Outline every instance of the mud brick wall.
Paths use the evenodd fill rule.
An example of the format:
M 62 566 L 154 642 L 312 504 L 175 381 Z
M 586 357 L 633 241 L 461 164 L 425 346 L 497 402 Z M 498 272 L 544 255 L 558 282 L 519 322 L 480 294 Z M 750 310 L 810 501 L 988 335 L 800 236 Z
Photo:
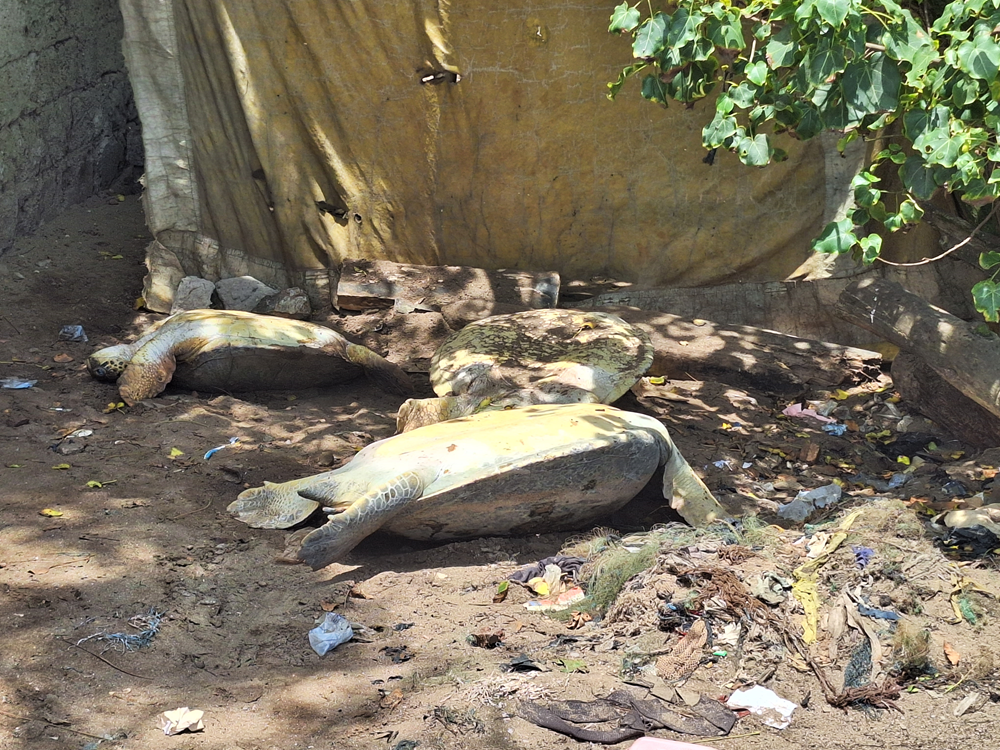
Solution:
M 143 159 L 139 124 L 121 50 L 123 26 L 116 0 L 1 0 L 0 5 L 0 254 L 9 248 L 15 238 L 29 232 L 66 207 L 107 189 L 122 192 L 134 192 Z

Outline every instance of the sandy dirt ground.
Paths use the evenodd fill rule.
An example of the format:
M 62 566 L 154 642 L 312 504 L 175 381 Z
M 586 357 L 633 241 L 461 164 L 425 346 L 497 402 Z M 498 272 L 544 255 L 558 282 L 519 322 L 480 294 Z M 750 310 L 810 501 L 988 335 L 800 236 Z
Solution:
M 0 747 L 22 750 L 109 747 L 150 750 L 283 750 L 315 748 L 589 748 L 518 717 L 518 701 L 593 700 L 625 686 L 657 682 L 656 659 L 672 651 L 690 621 L 672 625 L 654 613 L 665 602 L 696 596 L 698 584 L 663 567 L 632 582 L 632 592 L 654 592 L 609 624 L 598 616 L 574 630 L 568 621 L 525 610 L 532 593 L 514 584 L 504 602 L 492 603 L 498 585 L 517 569 L 563 550 L 569 532 L 427 545 L 376 535 L 363 542 L 344 562 L 319 571 L 274 562 L 284 549 L 285 532 L 249 529 L 225 510 L 242 488 L 295 478 L 341 465 L 370 441 L 392 435 L 399 400 L 358 381 L 335 391 L 217 395 L 174 390 L 131 408 L 119 408 L 116 388 L 89 378 L 84 358 L 97 347 L 131 339 L 157 316 L 135 311 L 148 235 L 137 198 L 106 196 L 69 211 L 0 258 L 0 377 L 36 380 L 32 389 L 0 389 L 0 625 Z M 820 637 L 811 651 L 838 691 L 864 631 L 849 628 L 838 644 L 830 634 L 831 605 L 847 590 L 875 606 L 905 614 L 917 633 L 927 632 L 930 672 L 909 678 L 893 709 L 830 706 L 815 675 L 761 632 L 751 630 L 738 649 L 706 645 L 686 686 L 713 699 L 754 678 L 799 705 L 787 730 L 772 729 L 753 716 L 741 716 L 729 736 L 705 741 L 720 750 L 902 748 L 921 750 L 976 750 L 997 747 L 994 653 L 1000 634 L 1000 610 L 987 592 L 1000 592 L 1000 580 L 990 564 L 959 567 L 936 550 L 918 502 L 889 504 L 856 487 L 841 507 L 864 509 L 848 542 L 874 548 L 875 560 L 863 571 L 845 542 L 819 571 Z M 663 418 L 682 451 L 734 514 L 759 513 L 765 521 L 736 534 L 693 535 L 675 526 L 661 533 L 664 551 L 693 566 L 728 569 L 744 579 L 768 569 L 786 577 L 806 561 L 800 533 L 766 525 L 777 503 L 855 469 L 886 477 L 902 466 L 858 432 L 836 439 L 807 421 L 777 418 L 784 403 L 714 383 L 646 384 L 622 404 Z M 996 463 L 940 439 L 940 446 L 906 488 L 878 496 L 946 501 L 945 482 L 961 480 L 966 495 L 991 488 Z M 320 658 L 310 649 L 306 634 L 327 610 L 363 625 L 358 637 Z M 624 533 L 674 519 L 647 493 L 606 525 Z M 183 706 L 204 711 L 204 731 L 167 737 L 158 726 L 159 714 Z M 898 663 L 890 621 L 867 618 L 884 648 L 883 669 Z M 874 385 L 854 398 L 859 421 L 885 406 Z M 801 634 L 802 608 L 788 598 L 771 612 Z M 522 674 L 501 669 L 522 654 L 545 670 Z M 137 637 L 146 629 L 149 644 L 126 652 L 109 634 Z M 720 628 L 727 620 L 725 600 L 700 604 Z M 63 325 L 83 325 L 88 343 L 59 340 Z M 468 636 L 501 631 L 497 648 L 477 648 Z M 966 618 L 954 623 L 953 599 L 965 608 Z M 835 527 L 843 516 L 840 506 L 826 514 Z M 746 557 L 722 551 L 736 546 L 750 550 Z

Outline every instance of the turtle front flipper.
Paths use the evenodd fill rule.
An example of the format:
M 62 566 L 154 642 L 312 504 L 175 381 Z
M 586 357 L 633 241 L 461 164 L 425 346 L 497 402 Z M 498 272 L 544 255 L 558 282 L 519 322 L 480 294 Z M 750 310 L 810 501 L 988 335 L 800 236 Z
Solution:
M 361 497 L 342 513 L 333 508 L 323 508 L 330 515 L 327 523 L 306 536 L 298 555 L 299 559 L 307 564 L 314 570 L 318 570 L 343 558 L 359 543 L 404 509 L 411 501 L 421 497 L 425 487 L 433 478 L 414 471 L 408 471 L 377 487 Z
M 142 400 L 154 397 L 163 391 L 173 376 L 177 362 L 171 341 L 166 337 L 154 336 L 137 349 L 118 381 L 120 396 L 130 406 Z
M 715 497 L 669 439 L 665 448 L 668 453 L 664 466 L 663 487 L 663 497 L 670 501 L 671 508 L 678 512 L 687 523 L 695 527 L 704 527 L 723 517 L 725 513 Z
M 351 343 L 346 346 L 345 358 L 363 368 L 367 377 L 373 381 L 380 389 L 399 395 L 410 395 L 414 390 L 412 382 L 407 373 L 398 366 L 366 347 Z

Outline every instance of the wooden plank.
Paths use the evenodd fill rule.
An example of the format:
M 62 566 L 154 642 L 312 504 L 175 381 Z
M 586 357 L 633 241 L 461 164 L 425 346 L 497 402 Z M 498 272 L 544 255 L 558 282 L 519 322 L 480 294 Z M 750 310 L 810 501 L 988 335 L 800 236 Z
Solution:
M 337 308 L 357 311 L 394 307 L 404 312 L 413 310 L 434 311 L 466 302 L 477 306 L 488 314 L 492 314 L 492 305 L 502 305 L 517 309 L 527 309 L 555 307 L 559 300 L 560 274 L 551 272 L 528 272 L 512 270 L 492 270 L 460 266 L 427 266 L 395 263 L 390 261 L 349 259 L 344 261 L 337 289 Z
M 847 320 L 874 333 L 917 357 L 933 369 L 946 381 L 993 414 L 1000 416 L 1000 339 L 993 335 L 980 335 L 976 329 L 983 323 L 965 321 L 932 305 L 894 282 L 870 278 L 851 285 L 842 294 L 837 305 L 837 312 Z

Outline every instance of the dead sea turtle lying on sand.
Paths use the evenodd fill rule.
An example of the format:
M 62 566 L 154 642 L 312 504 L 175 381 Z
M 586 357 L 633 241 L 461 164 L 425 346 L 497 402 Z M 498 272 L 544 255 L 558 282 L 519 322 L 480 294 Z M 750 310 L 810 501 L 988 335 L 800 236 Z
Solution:
M 342 383 L 366 374 L 382 388 L 400 394 L 413 392 L 408 376 L 400 368 L 364 346 L 352 343 L 332 329 L 308 322 L 231 310 L 192 310 L 175 314 L 161 321 L 135 342 L 104 348 L 93 353 L 86 362 L 91 375 L 101 380 L 118 381 L 121 397 L 129 404 L 156 396 L 171 382 L 189 389 L 215 391 L 242 391 L 307 388 Z
M 545 403 L 611 403 L 626 393 L 653 363 L 653 348 L 646 333 L 609 313 L 555 309 L 542 309 L 492 317 L 470 324 L 446 339 L 433 355 L 430 368 L 431 383 L 438 398 L 407 400 L 400 409 L 396 428 L 401 432 L 467 414 Z
M 259 528 L 287 528 L 305 519 L 322 505 L 329 522 L 305 536 L 297 557 L 316 570 L 343 558 L 356 544 L 379 528 L 411 539 L 438 540 L 583 528 L 624 505 L 642 489 L 659 466 L 664 466 L 663 495 L 687 522 L 702 527 L 723 514 L 718 502 L 675 447 L 665 427 L 655 418 L 596 404 L 558 404 L 486 412 L 431 425 L 370 444 L 340 469 L 300 479 L 246 490 L 227 509 L 240 520 Z

